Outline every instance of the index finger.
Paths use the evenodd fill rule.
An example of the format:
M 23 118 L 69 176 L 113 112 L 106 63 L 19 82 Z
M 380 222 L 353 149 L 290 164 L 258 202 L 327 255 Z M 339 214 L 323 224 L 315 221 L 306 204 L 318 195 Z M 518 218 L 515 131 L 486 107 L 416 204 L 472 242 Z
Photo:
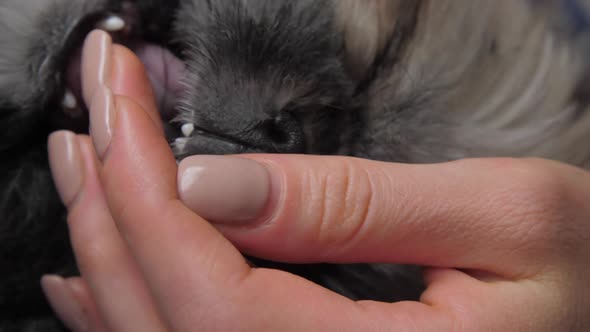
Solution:
M 143 64 L 139 59 L 132 51 L 125 47 L 120 45 L 113 45 L 113 58 L 111 74 L 112 76 L 111 88 L 115 94 L 127 96 L 137 102 L 150 117 L 158 128 L 162 130 L 162 120 L 156 102 L 154 92 L 147 75 Z M 134 73 L 134 75 L 129 75 L 129 73 Z
M 115 94 L 126 96 L 136 101 L 148 114 L 158 128 L 162 129 L 161 119 L 156 102 L 154 93 L 143 64 L 137 56 L 126 47 L 112 44 L 112 39 L 110 35 L 100 30 L 94 30 L 86 38 L 82 61 L 82 72 L 84 76 L 91 76 L 93 79 L 82 80 L 83 97 L 89 108 L 94 95 L 98 89 L 99 85 L 108 85 Z M 104 66 L 109 69 L 102 71 L 104 74 L 99 73 Z

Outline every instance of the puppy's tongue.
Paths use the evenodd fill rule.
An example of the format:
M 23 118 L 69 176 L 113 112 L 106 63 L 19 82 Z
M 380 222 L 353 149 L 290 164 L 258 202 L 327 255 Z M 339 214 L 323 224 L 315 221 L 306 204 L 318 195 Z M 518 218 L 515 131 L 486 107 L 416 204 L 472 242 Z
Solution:
M 143 63 L 145 67 L 157 100 L 159 109 L 163 119 L 168 120 L 175 116 L 174 111 L 177 101 L 180 97 L 185 87 L 181 82 L 185 71 L 185 64 L 168 50 L 157 45 L 153 44 L 141 44 L 133 50 Z

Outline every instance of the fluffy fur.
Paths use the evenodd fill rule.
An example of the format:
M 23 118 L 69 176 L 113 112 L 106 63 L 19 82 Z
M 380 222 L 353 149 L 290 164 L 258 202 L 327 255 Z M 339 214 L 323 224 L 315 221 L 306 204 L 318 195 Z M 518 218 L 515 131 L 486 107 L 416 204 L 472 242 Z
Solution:
M 149 41 L 170 49 L 187 67 L 182 79 L 184 87 L 171 113 L 163 113 L 171 143 L 179 136 L 178 123 L 194 123 L 199 129 L 191 139 L 171 144 L 179 159 L 190 154 L 257 152 L 335 154 L 398 162 L 421 163 L 485 156 L 536 156 L 554 159 L 589 168 L 590 150 L 586 147 L 590 132 L 587 21 L 584 9 L 588 1 L 558 0 L 322 0 L 179 0 L 175 1 L 65 0 L 5 0 L 0 6 L 0 242 L 0 271 L 9 271 L 0 280 L 0 330 L 52 331 L 61 329 L 42 298 L 38 280 L 45 273 L 75 274 L 75 265 L 69 247 L 63 210 L 51 181 L 46 154 L 46 137 L 51 131 L 64 128 L 85 132 L 88 116 L 73 118 L 64 113 L 60 104 L 67 83 L 67 68 L 85 35 L 105 15 L 116 12 L 133 24 L 132 41 Z M 422 287 L 418 269 L 388 265 L 285 265 L 256 261 L 297 273 L 354 299 L 367 298 L 388 301 L 417 298 Z

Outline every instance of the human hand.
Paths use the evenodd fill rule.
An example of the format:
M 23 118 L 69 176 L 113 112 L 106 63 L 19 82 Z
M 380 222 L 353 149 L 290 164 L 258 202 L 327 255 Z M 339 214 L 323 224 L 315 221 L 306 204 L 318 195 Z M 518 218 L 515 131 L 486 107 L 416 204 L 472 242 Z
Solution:
M 91 141 L 62 132 L 51 137 L 52 167 L 62 198 L 68 207 L 71 236 L 83 279 L 44 278 L 44 287 L 57 312 L 75 331 L 284 330 L 523 331 L 585 330 L 590 327 L 589 261 L 590 255 L 590 210 L 585 203 L 590 194 L 590 177 L 585 171 L 550 161 L 501 159 L 471 160 L 435 165 L 404 165 L 338 157 L 259 155 L 232 157 L 199 156 L 186 159 L 178 169 L 154 117 L 155 104 L 151 98 L 142 99 L 117 83 L 125 77 L 138 85 L 128 63 L 137 63 L 131 54 L 118 47 L 113 52 L 112 91 L 129 97 L 115 97 L 116 117 L 109 135 L 99 124 L 100 105 L 95 102 L 91 110 L 94 144 L 99 152 L 97 158 Z M 389 304 L 366 301 L 354 302 L 285 272 L 249 267 L 238 250 L 268 259 L 292 262 L 376 262 L 409 263 L 435 267 L 426 272 L 427 289 L 420 301 Z M 66 146 L 69 159 L 56 159 Z M 149 90 L 145 79 L 139 85 Z

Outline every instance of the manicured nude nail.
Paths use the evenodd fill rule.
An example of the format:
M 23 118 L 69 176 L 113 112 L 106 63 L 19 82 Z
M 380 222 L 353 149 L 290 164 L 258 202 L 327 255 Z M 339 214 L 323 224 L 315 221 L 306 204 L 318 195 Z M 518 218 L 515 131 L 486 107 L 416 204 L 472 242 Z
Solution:
M 62 277 L 53 275 L 47 275 L 42 277 L 41 284 L 44 292 L 51 306 L 55 312 L 68 328 L 74 331 L 87 331 L 89 323 L 87 318 L 84 312 L 70 288 Z
M 94 94 L 89 113 L 90 113 L 90 133 L 98 155 L 102 160 L 111 142 L 114 124 L 116 117 L 116 111 L 113 94 L 111 90 L 105 86 L 99 86 Z
M 101 30 L 94 30 L 88 35 L 84 44 L 82 59 L 82 77 L 83 97 L 87 104 L 90 104 L 96 91 L 99 86 L 110 86 L 110 79 L 112 48 L 112 40 L 109 34 Z
M 49 159 L 53 178 L 62 201 L 66 206 L 72 203 L 82 186 L 84 178 L 83 164 L 79 144 L 74 133 L 66 131 L 59 131 L 50 135 L 48 142 Z
M 195 156 L 184 159 L 180 164 L 178 175 L 178 191 L 183 202 L 192 210 L 209 221 L 225 224 L 241 224 L 253 221 L 260 216 L 267 203 L 270 190 L 270 180 L 268 172 L 263 166 L 252 160 L 234 157 L 210 156 Z

